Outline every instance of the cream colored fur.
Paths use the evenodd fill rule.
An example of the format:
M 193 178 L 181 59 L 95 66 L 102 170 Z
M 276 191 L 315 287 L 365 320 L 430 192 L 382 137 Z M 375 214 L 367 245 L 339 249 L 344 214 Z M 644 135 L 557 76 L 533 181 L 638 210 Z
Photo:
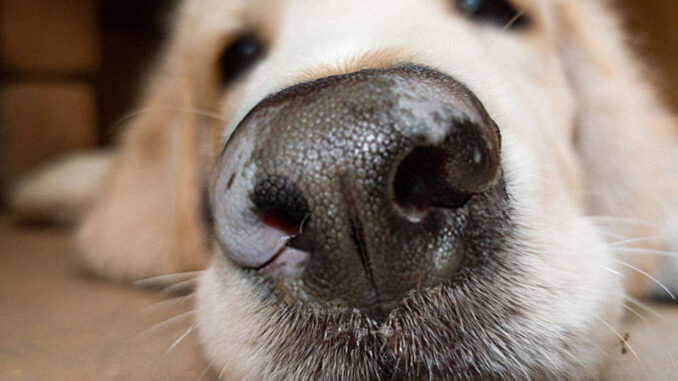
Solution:
M 103 184 L 110 171 L 113 153 L 105 151 L 95 151 L 68 155 L 39 169 L 25 178 L 17 182 L 9 192 L 10 197 L 8 202 L 14 217 L 23 221 L 44 222 L 56 222 L 64 224 L 71 224 L 79 221 L 102 191 Z

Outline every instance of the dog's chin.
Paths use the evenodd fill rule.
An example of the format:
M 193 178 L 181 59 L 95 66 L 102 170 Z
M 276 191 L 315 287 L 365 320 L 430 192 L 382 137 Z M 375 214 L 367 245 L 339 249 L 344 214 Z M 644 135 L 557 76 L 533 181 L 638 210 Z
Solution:
M 488 379 L 569 379 L 575 375 L 577 379 L 594 378 L 600 348 L 591 344 L 590 332 L 574 331 L 569 327 L 553 325 L 534 310 L 539 308 L 520 285 L 521 272 L 517 261 L 504 260 L 464 273 L 455 279 L 435 287 L 413 291 L 383 319 L 375 320 L 355 309 L 299 298 L 292 286 L 281 287 L 270 282 L 258 272 L 235 268 L 225 258 L 217 258 L 202 280 L 198 291 L 197 314 L 200 337 L 215 368 L 230 377 L 249 379 L 329 379 L 353 380 L 372 379 L 446 379 L 465 380 Z

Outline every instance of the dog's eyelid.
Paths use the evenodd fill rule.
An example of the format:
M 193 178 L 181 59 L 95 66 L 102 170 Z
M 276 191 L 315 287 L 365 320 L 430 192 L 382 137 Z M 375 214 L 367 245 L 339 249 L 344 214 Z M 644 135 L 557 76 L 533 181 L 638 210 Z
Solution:
M 459 11 L 467 17 L 480 23 L 491 24 L 506 30 L 519 30 L 524 29 L 530 25 L 530 21 L 523 11 L 514 7 L 508 0 L 453 0 L 458 11 Z
M 219 77 L 222 87 L 226 87 L 239 78 L 255 64 L 258 62 L 265 52 L 265 47 L 261 38 L 254 32 L 248 30 L 240 33 L 225 46 L 220 54 L 217 65 L 219 72 Z

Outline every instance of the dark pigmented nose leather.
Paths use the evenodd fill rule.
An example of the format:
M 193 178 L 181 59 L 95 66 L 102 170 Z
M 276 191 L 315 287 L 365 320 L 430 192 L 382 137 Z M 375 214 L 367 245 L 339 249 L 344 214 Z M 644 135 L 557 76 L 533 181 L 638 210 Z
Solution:
M 500 174 L 500 134 L 479 100 L 466 88 L 449 76 L 418 66 L 402 66 L 394 68 L 366 70 L 317 80 L 292 87 L 263 100 L 241 122 L 227 144 L 216 173 L 211 195 L 217 237 L 226 256 L 244 268 L 261 268 L 289 248 L 307 255 L 295 271 L 273 280 L 279 292 L 294 294 L 296 298 L 356 308 L 376 317 L 383 317 L 413 289 L 432 286 L 455 278 L 466 262 L 489 255 L 487 241 L 499 239 L 507 202 Z M 488 222 L 494 224 L 496 231 L 487 227 Z

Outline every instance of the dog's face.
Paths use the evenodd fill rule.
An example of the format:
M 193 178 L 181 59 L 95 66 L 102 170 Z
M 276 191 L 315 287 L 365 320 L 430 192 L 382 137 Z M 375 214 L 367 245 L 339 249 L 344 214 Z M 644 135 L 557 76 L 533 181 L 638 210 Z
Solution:
M 175 42 L 203 105 L 218 105 L 226 120 L 215 127 L 225 135 L 209 185 L 216 255 L 198 290 L 197 317 L 202 341 L 215 368 L 230 378 L 299 379 L 445 378 L 476 379 L 593 377 L 607 342 L 614 339 L 603 325 L 618 318 L 621 285 L 599 231 L 586 218 L 585 187 L 575 144 L 578 95 L 570 83 L 556 4 L 550 1 L 452 0 L 354 1 L 215 1 L 192 1 L 184 5 Z
M 128 279 L 201 267 L 205 229 L 211 232 L 212 263 L 200 280 L 195 313 L 199 335 L 212 365 L 227 379 L 594 379 L 606 352 L 620 336 L 615 330 L 622 307 L 622 278 L 632 286 L 637 278 L 624 268 L 645 276 L 649 262 L 614 259 L 604 236 L 652 248 L 646 239 L 624 239 L 658 234 L 653 223 L 662 223 L 659 196 L 678 195 L 678 186 L 667 165 L 676 148 L 674 124 L 640 76 L 637 65 L 622 43 L 614 18 L 595 0 L 368 0 L 199 0 L 182 2 L 174 34 L 146 101 L 146 112 L 128 130 L 109 188 L 81 227 L 79 237 L 86 263 L 103 274 Z M 591 215 L 626 216 L 652 223 L 600 228 Z M 198 217 L 203 193 L 209 217 L 205 223 Z
M 577 94 L 569 80 L 556 4 L 550 1 L 453 0 L 352 1 L 189 1 L 182 10 L 177 41 L 203 103 L 218 104 L 226 121 L 217 126 L 225 136 L 208 185 L 216 254 L 198 292 L 197 316 L 201 339 L 214 366 L 230 378 L 297 379 L 449 378 L 478 379 L 593 377 L 607 342 L 614 339 L 603 324 L 618 319 L 621 284 L 600 233 L 586 218 L 585 185 L 576 150 Z

